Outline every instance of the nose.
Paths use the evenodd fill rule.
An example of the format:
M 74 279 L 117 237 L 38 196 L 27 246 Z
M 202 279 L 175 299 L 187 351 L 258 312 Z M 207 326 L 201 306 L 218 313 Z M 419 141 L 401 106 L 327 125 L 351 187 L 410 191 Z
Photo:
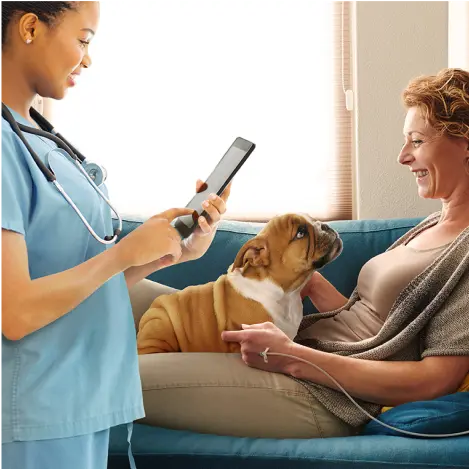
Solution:
M 414 158 L 410 150 L 410 147 L 408 143 L 406 143 L 402 146 L 401 150 L 398 155 L 398 162 L 403 165 L 406 165 L 411 164 Z
M 329 227 L 330 226 L 324 223 L 321 223 L 320 226 L 321 230 L 324 231 L 329 231 L 332 229 Z
M 83 57 L 82 61 L 81 65 L 82 63 L 83 68 L 87 69 L 88 68 L 92 65 L 92 61 L 90 56 L 87 52 Z

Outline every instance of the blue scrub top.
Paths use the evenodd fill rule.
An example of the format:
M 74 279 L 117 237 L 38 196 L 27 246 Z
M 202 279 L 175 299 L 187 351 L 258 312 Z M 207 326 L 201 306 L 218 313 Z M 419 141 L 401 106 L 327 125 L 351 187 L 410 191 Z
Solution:
M 113 277 L 69 313 L 18 341 L 11 341 L 2 336 L 2 442 L 37 440 L 68 437 L 95 432 L 144 417 L 141 384 L 139 376 L 135 329 L 128 292 L 123 272 Z M 2 118 L 2 228 L 22 234 L 26 242 L 30 275 L 33 280 L 72 268 L 114 246 L 101 244 L 93 238 L 75 212 L 52 183 L 48 182 L 23 144 L 6 121 Z M 112 234 L 111 212 L 78 169 L 58 150 L 51 152 L 57 146 L 50 140 L 29 134 L 24 135 L 44 163 L 47 154 L 57 179 L 99 236 Z M 12 111 L 16 121 L 31 126 L 30 122 Z

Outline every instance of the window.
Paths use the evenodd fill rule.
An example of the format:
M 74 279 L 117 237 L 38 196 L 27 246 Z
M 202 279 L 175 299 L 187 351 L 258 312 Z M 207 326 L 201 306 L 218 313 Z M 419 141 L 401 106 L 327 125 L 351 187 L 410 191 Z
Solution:
M 136 4 L 135 9 L 122 2 L 102 2 L 100 27 L 90 47 L 92 66 L 84 71 L 77 87 L 68 91 L 67 99 L 53 104 L 49 114 L 58 130 L 90 159 L 107 167 L 110 199 L 122 214 L 145 217 L 175 206 L 185 206 L 193 195 L 197 178 L 205 179 L 235 138 L 240 136 L 254 142 L 257 148 L 234 179 L 227 217 L 258 220 L 289 211 L 307 212 L 321 219 L 351 218 L 351 115 L 345 109 L 342 78 L 341 3 L 319 2 L 308 0 L 155 0 Z M 345 2 L 344 69 L 348 77 L 348 6 Z

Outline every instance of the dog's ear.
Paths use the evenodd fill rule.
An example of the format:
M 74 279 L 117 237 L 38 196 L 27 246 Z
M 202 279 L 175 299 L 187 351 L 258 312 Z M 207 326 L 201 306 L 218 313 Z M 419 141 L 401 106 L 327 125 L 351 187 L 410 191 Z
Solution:
M 256 237 L 244 244 L 244 245 L 240 250 L 234 262 L 231 270 L 245 267 L 249 265 L 256 267 L 261 266 L 268 266 L 270 262 L 270 254 L 266 239 L 261 237 Z

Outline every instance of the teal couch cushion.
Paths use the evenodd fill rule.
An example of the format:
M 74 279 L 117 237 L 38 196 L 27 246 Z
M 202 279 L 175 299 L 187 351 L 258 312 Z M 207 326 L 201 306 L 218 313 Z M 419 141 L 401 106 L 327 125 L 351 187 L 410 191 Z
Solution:
M 445 434 L 469 431 L 469 392 L 460 392 L 427 401 L 422 401 L 403 404 L 385 412 L 379 416 L 379 420 L 389 425 L 408 431 L 427 434 Z M 379 424 L 371 420 L 366 426 L 363 432 L 366 435 L 390 435 L 401 436 L 400 433 Z
M 170 468 L 175 469 L 370 469 L 427 469 L 431 468 L 452 469 L 469 468 L 469 437 L 432 440 L 404 438 L 379 435 L 316 439 L 262 439 L 229 437 L 172 430 L 135 424 L 132 442 L 132 447 L 138 469 Z M 128 469 L 127 450 L 127 430 L 125 426 L 112 428 L 110 443 L 109 468 L 116 469 Z
M 344 243 L 344 250 L 337 260 L 321 269 L 321 273 L 344 295 L 348 297 L 356 285 L 357 278 L 362 265 L 371 258 L 386 250 L 391 244 L 419 222 L 420 218 L 412 219 L 361 220 L 329 222 L 330 226 L 337 230 Z M 192 285 L 198 285 L 213 281 L 226 272 L 228 267 L 234 260 L 241 247 L 261 230 L 264 224 L 258 223 L 223 221 L 220 225 L 212 245 L 204 256 L 198 260 L 170 267 L 148 276 L 152 280 L 179 289 Z M 123 226 L 123 235 L 127 234 L 138 226 L 139 222 L 126 220 Z M 303 306 L 305 314 L 315 311 L 308 298 Z

